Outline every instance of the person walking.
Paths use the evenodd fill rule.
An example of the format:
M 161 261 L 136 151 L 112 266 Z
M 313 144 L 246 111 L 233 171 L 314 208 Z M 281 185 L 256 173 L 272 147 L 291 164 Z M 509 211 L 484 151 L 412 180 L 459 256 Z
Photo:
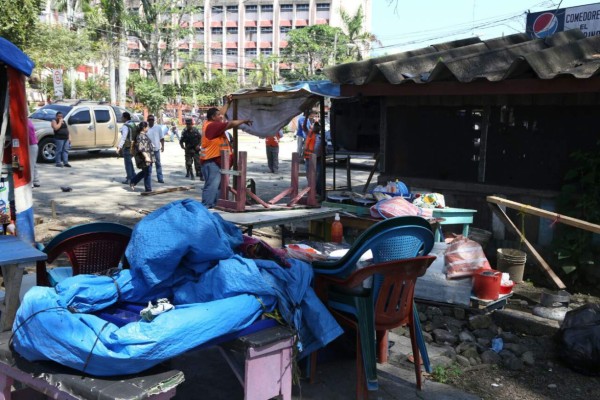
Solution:
M 278 172 L 279 162 L 278 158 L 279 150 L 279 141 L 283 136 L 283 130 L 280 129 L 276 134 L 272 136 L 268 136 L 265 140 L 267 159 L 268 163 L 268 167 L 271 173 L 277 174 Z
M 51 126 L 54 132 L 54 138 L 56 149 L 55 163 L 56 167 L 72 167 L 68 162 L 68 151 L 70 142 L 70 138 L 68 128 L 63 116 L 62 112 L 57 112 L 54 120 L 51 121 Z
M 35 130 L 32 122 L 29 118 L 28 121 L 29 148 L 30 173 L 32 180 L 32 187 L 40 187 L 38 170 L 36 161 L 38 156 L 38 142 Z
M 138 126 L 138 130 L 139 132 L 134 143 L 135 154 L 134 158 L 136 163 L 137 168 L 142 169 L 131 179 L 130 186 L 131 190 L 135 192 L 135 187 L 142 179 L 144 180 L 145 192 L 152 192 L 151 179 L 151 167 L 155 160 L 154 157 L 155 151 L 151 139 L 147 136 L 148 128 L 148 122 L 142 121 Z
M 170 136 L 170 141 L 172 142 L 174 141 L 174 137 L 177 137 L 178 142 L 179 141 L 181 140 L 179 135 L 178 133 L 178 129 L 175 121 L 171 121 Z
M 222 166 L 221 154 L 221 150 L 225 150 L 229 151 L 231 157 L 233 157 L 231 146 L 225 131 L 229 129 L 238 127 L 243 124 L 252 125 L 252 120 L 235 120 L 224 122 L 224 116 L 232 100 L 232 96 L 229 95 L 226 102 L 221 109 L 213 108 L 207 109 L 206 119 L 202 128 L 202 142 L 201 157 L 202 171 L 205 181 L 202 191 L 202 204 L 208 208 L 215 207 L 218 198 L 219 188 L 221 177 L 220 170 Z
M 302 163 L 304 147 L 304 143 L 309 132 L 311 128 L 313 119 L 317 112 L 307 110 L 298 118 L 297 125 L 296 135 L 297 141 L 297 152 Z M 305 125 L 305 121 L 307 122 Z
M 120 128 L 121 136 L 117 148 L 117 153 L 123 155 L 126 178 L 122 183 L 127 184 L 131 183 L 131 179 L 135 176 L 135 172 L 132 161 L 131 147 L 131 143 L 135 141 L 135 138 L 137 129 L 134 122 L 131 120 L 131 116 L 129 112 L 123 112 L 122 117 L 123 126 Z
M 196 175 L 200 180 L 204 180 L 201 168 L 200 155 L 202 136 L 198 129 L 193 126 L 193 120 L 190 118 L 186 118 L 185 121 L 186 127 L 183 129 L 180 142 L 181 147 L 185 152 L 186 178 L 189 177 L 193 180 L 195 180 L 194 173 L 194 169 Z
M 155 156 L 154 166 L 156 170 L 157 179 L 158 183 L 164 183 L 163 176 L 161 161 L 161 152 L 164 152 L 164 138 L 163 131 L 161 126 L 155 124 L 155 115 L 150 114 L 147 119 L 149 128 L 146 134 L 152 143 L 154 150 L 154 158 Z M 152 173 L 152 167 L 150 167 L 150 177 Z

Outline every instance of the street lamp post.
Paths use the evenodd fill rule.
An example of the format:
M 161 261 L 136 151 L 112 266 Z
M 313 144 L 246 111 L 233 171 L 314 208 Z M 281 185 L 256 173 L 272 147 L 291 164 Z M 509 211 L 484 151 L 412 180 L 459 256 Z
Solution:
M 177 117 L 179 125 L 183 125 L 182 105 L 182 100 L 181 95 L 182 94 L 178 93 L 177 98 L 178 109 L 177 110 Z

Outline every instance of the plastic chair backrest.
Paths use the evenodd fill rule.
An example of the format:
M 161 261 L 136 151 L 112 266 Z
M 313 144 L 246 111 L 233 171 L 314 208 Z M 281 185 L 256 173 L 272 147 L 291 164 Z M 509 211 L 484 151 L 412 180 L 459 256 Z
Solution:
M 370 227 L 357 239 L 349 251 L 341 259 L 331 262 L 312 262 L 315 273 L 340 276 L 348 276 L 355 268 L 356 263 L 367 250 L 372 250 L 375 263 L 429 254 L 433 246 L 433 234 L 429 222 L 420 217 L 406 216 L 408 217 L 398 217 L 382 221 Z
M 66 254 L 72 267 L 72 275 L 100 273 L 118 267 L 122 259 L 131 236 L 131 228 L 116 223 L 91 223 L 77 226 L 62 232 L 49 242 L 43 250 L 48 256 L 48 260 L 37 263 L 37 285 L 50 285 L 47 274 L 46 263 L 52 263 L 62 254 Z M 125 259 L 123 267 L 129 267 Z

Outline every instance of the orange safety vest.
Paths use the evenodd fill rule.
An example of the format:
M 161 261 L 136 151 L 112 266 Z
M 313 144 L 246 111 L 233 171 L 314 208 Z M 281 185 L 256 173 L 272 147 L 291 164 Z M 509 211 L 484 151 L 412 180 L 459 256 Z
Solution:
M 231 157 L 233 152 L 228 139 L 225 133 L 214 139 L 208 139 L 206 135 L 206 131 L 208 127 L 213 121 L 206 121 L 202 128 L 203 133 L 202 138 L 201 145 L 200 158 L 202 161 L 220 157 L 221 153 L 221 150 L 228 150 Z
M 313 148 L 315 147 L 317 134 L 312 130 L 311 130 L 308 135 L 305 141 L 304 152 L 304 158 L 308 160 L 312 154 L 313 154 L 315 149 Z M 317 154 L 318 158 L 319 154 Z

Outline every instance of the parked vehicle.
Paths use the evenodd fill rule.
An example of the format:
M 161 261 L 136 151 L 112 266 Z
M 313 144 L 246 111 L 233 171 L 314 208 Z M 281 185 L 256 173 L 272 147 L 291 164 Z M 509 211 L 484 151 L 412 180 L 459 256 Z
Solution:
M 54 133 L 50 123 L 55 117 L 57 112 L 62 112 L 69 130 L 72 150 L 86 150 L 90 152 L 98 152 L 103 149 L 109 149 L 115 147 L 119 139 L 119 130 L 122 125 L 121 118 L 126 109 L 103 102 L 98 102 L 82 100 L 64 100 L 43 106 L 29 116 L 33 123 L 39 143 L 38 162 L 54 162 L 56 154 L 56 147 L 54 141 Z

